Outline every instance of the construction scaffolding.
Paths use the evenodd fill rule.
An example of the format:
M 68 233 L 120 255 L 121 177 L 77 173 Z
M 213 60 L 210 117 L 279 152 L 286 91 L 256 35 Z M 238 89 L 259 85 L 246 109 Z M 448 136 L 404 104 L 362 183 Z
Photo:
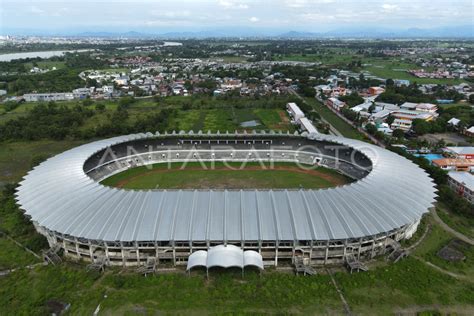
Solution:
M 402 248 L 399 242 L 388 237 L 387 242 L 388 243 L 387 248 L 389 249 L 389 253 L 387 257 L 388 260 L 390 260 L 395 263 L 399 261 L 404 258 L 408 257 L 410 252 L 406 249 Z
M 104 272 L 105 270 L 105 266 L 107 265 L 107 261 L 106 257 L 98 257 L 92 263 L 87 266 L 87 270 L 90 271 L 99 271 Z
M 62 261 L 61 257 L 59 255 L 59 251 L 60 253 L 61 249 L 60 245 L 57 244 L 47 250 L 43 250 L 42 253 L 43 259 L 45 262 L 49 264 L 56 265 L 60 264 Z
M 316 270 L 310 266 L 306 264 L 305 263 L 304 258 L 300 257 L 295 257 L 294 261 L 295 269 L 295 274 L 298 275 L 302 273 L 304 275 L 313 275 L 317 274 Z
M 149 257 L 144 265 L 140 266 L 137 268 L 137 272 L 145 276 L 146 276 L 149 274 L 154 274 L 156 270 L 157 264 L 157 262 L 155 258 Z
M 355 271 L 357 272 L 364 271 L 364 272 L 368 271 L 368 267 L 360 261 L 351 253 L 346 255 L 345 260 L 346 265 L 351 274 Z

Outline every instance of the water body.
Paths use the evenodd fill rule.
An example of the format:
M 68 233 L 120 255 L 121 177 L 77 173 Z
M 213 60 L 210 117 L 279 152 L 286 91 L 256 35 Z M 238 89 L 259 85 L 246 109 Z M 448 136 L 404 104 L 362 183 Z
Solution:
M 183 44 L 179 42 L 174 42 L 164 41 L 162 46 L 182 46 Z
M 241 123 L 240 126 L 245 128 L 252 127 L 256 127 L 262 124 L 258 121 L 256 120 L 252 120 L 250 121 L 246 121 Z
M 426 158 L 431 164 L 433 160 L 442 159 L 444 158 L 443 155 L 437 154 L 414 154 L 414 156 Z
M 55 56 L 62 56 L 67 52 L 81 52 L 90 51 L 87 49 L 82 49 L 84 50 L 58 51 L 53 51 L 31 52 L 14 53 L 4 54 L 0 54 L 0 61 L 5 62 L 7 62 L 18 59 L 33 58 L 39 57 L 42 58 L 49 58 Z

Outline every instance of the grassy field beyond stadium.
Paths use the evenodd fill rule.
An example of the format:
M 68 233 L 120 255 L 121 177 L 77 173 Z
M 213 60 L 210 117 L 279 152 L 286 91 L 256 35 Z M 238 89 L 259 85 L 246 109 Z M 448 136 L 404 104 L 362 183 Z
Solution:
M 233 163 L 225 164 L 221 162 L 217 162 L 212 165 L 208 162 L 202 164 L 194 162 L 185 164 L 181 163 L 174 163 L 169 166 L 162 163 L 146 167 L 133 168 L 112 176 L 104 180 L 101 184 L 129 189 L 250 189 L 268 189 L 299 188 L 312 189 L 332 187 L 349 183 L 350 179 L 333 170 L 320 167 L 310 170 L 303 169 L 295 164 L 291 163 L 274 163 L 272 167 L 268 162 L 260 164 L 255 162 L 247 163 Z

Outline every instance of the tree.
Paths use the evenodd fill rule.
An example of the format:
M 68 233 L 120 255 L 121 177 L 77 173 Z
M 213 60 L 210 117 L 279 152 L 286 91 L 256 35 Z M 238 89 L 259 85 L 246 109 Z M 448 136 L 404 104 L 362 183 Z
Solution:
M 373 102 L 368 109 L 368 112 L 372 114 L 375 110 L 376 108 L 375 104 Z
M 94 103 L 93 100 L 89 99 L 91 98 L 86 98 L 88 99 L 85 99 L 82 101 L 82 105 L 88 107 L 86 106 L 90 106 Z
M 99 103 L 97 104 L 96 105 L 96 109 L 97 111 L 102 112 L 104 111 L 106 107 L 105 106 L 103 103 Z
M 393 115 L 389 115 L 386 120 L 386 122 L 389 126 L 390 125 L 394 122 L 395 118 Z
M 423 135 L 430 132 L 431 130 L 430 124 L 424 120 L 420 119 L 414 119 L 412 123 L 412 130 L 418 135 Z
M 386 82 L 386 86 L 389 87 L 394 86 L 394 80 L 392 79 L 387 79 Z
M 471 94 L 469 97 L 469 103 L 474 104 L 474 94 Z
M 366 131 L 370 134 L 373 135 L 375 135 L 377 131 L 377 129 L 375 125 L 370 123 L 365 126 Z
M 403 138 L 405 133 L 404 132 L 403 130 L 399 129 L 395 129 L 393 132 L 392 136 L 400 139 Z
M 120 98 L 119 103 L 119 107 L 123 108 L 127 108 L 136 101 L 135 100 L 133 97 L 127 96 L 125 97 Z

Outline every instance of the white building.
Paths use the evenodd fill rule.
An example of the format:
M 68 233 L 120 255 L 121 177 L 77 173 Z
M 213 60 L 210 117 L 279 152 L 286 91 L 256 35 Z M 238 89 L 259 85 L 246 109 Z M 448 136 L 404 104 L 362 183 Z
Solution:
M 287 110 L 288 112 L 295 122 L 299 122 L 297 121 L 304 117 L 305 117 L 305 115 L 302 110 L 298 107 L 296 103 L 290 102 L 291 103 L 287 103 Z
M 468 172 L 460 172 L 452 171 L 448 173 L 448 181 L 449 185 L 453 190 L 472 204 L 474 204 L 474 175 Z
M 309 119 L 305 117 L 301 118 L 300 118 L 298 122 L 300 126 L 301 129 L 308 132 L 309 134 L 314 133 L 318 134 L 319 133 L 315 127 Z
M 27 102 L 38 102 L 43 101 L 41 102 L 58 101 L 71 100 L 74 98 L 72 93 L 36 93 L 32 94 L 25 94 L 23 95 L 23 99 Z

